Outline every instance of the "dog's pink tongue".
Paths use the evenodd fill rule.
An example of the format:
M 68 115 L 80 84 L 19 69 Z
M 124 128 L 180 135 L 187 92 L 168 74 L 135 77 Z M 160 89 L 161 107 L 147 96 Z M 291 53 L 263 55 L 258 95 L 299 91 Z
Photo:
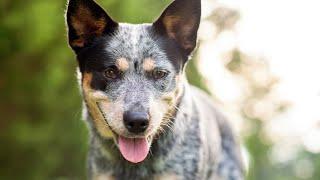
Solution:
M 142 161 L 147 157 L 149 150 L 149 146 L 146 138 L 127 138 L 120 136 L 119 137 L 119 148 L 121 153 L 125 159 L 133 163 L 137 163 Z

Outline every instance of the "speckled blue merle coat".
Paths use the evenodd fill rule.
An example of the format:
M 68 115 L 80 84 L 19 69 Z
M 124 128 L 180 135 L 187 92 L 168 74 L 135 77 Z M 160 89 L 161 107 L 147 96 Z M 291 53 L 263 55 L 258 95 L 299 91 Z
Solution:
M 92 0 L 70 0 L 68 4 L 67 19 L 69 43 L 76 55 L 79 67 L 79 82 L 84 101 L 84 116 L 90 131 L 90 145 L 88 157 L 88 179 L 117 179 L 121 180 L 160 179 L 181 179 L 185 180 L 210 179 L 244 179 L 244 173 L 239 148 L 228 122 L 214 106 L 210 97 L 198 89 L 188 84 L 184 72 L 185 66 L 196 45 L 197 39 L 197 31 L 199 26 L 201 10 L 200 0 L 174 0 L 154 23 L 137 25 L 118 23 L 111 19 L 102 8 Z M 128 161 L 120 154 L 118 141 L 119 137 L 134 138 L 146 138 L 150 149 L 147 157 L 142 162 L 134 163 Z M 126 114 L 131 113 L 140 114 L 139 118 L 144 120 L 143 129 L 141 124 L 133 129 L 126 121 L 132 122 L 132 117 Z

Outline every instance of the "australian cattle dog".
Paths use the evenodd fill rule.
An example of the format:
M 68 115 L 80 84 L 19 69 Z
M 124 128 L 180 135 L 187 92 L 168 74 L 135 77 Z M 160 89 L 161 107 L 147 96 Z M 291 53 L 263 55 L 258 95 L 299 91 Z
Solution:
M 187 62 L 196 46 L 201 13 L 201 0 L 175 0 L 167 7 L 155 22 L 147 24 L 137 24 L 117 23 L 98 5 L 92 0 L 69 0 L 66 17 L 67 21 L 69 44 L 75 53 L 78 63 L 79 80 L 84 104 L 84 118 L 87 122 L 90 134 L 90 145 L 88 155 L 88 179 L 111 179 L 126 180 L 159 179 L 167 180 L 174 179 L 188 180 L 221 179 L 233 180 L 238 179 L 243 179 L 244 173 L 240 153 L 240 149 L 228 123 L 211 101 L 210 97 L 200 90 L 188 84 L 184 70 Z

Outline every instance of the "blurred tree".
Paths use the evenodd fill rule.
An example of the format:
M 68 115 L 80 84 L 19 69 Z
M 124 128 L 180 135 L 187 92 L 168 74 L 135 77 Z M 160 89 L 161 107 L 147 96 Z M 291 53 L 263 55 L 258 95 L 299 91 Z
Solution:
M 249 153 L 249 166 L 247 179 L 250 180 L 278 180 L 319 179 L 319 155 L 313 154 L 301 148 L 293 159 L 282 163 L 277 162 L 270 156 L 276 145 L 267 135 L 266 122 L 284 112 L 290 105 L 279 98 L 272 97 L 274 89 L 278 82 L 277 78 L 272 75 L 269 69 L 267 62 L 262 58 L 257 58 L 241 52 L 236 46 L 229 54 L 229 61 L 226 61 L 225 68 L 239 80 L 245 86 L 246 93 L 242 95 L 239 105 L 240 114 L 245 121 L 246 127 L 243 140 Z M 218 6 L 207 19 L 217 27 L 216 40 L 219 36 L 223 31 L 234 31 L 235 25 L 240 18 L 240 14 L 234 9 L 222 6 Z

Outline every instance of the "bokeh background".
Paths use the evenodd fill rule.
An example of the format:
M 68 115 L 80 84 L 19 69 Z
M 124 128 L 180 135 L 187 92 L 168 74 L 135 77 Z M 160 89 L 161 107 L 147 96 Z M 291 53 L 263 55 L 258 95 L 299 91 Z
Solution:
M 248 170 L 248 180 L 273 180 L 320 179 L 320 70 L 320 39 L 319 2 L 315 0 L 202 0 L 203 8 L 202 23 L 199 32 L 199 46 L 188 66 L 187 73 L 190 82 L 209 92 L 229 117 L 243 145 L 243 154 Z M 81 118 L 81 102 L 75 73 L 76 61 L 72 52 L 68 47 L 64 17 L 66 0 L 0 0 L 0 7 L 0 179 L 85 179 L 86 170 L 87 130 Z M 97 0 L 116 21 L 132 23 L 152 22 L 169 2 L 169 0 Z

